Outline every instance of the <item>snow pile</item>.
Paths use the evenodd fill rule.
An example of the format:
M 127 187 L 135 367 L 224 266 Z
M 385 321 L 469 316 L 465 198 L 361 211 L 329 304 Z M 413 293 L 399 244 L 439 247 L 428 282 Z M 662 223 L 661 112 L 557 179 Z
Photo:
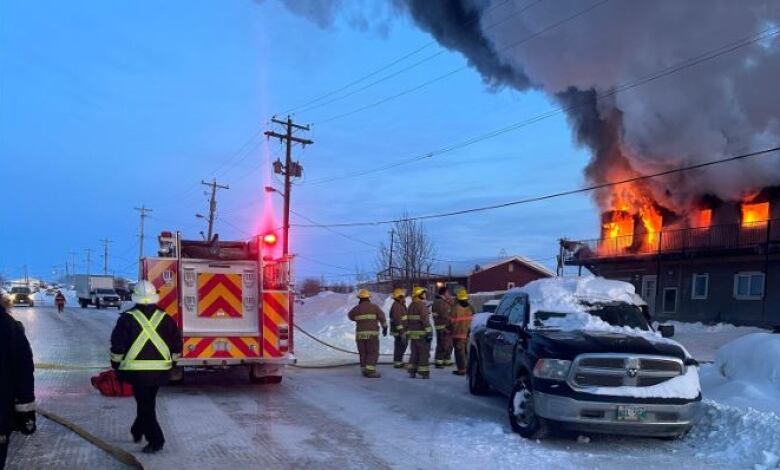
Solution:
M 753 333 L 737 339 L 720 348 L 717 353 L 715 363 L 707 366 L 703 369 L 702 380 L 708 398 L 737 407 L 750 408 L 773 413 L 780 417 L 780 335 L 767 333 Z
M 685 374 L 668 380 L 659 384 L 653 386 L 641 387 L 623 386 L 619 387 L 588 387 L 584 389 L 585 392 L 598 395 L 645 398 L 675 398 L 694 399 L 698 397 L 701 391 L 698 368 L 690 365 L 687 369 Z
M 542 311 L 565 313 L 572 313 L 587 312 L 587 307 L 583 305 L 583 301 L 623 302 L 635 305 L 644 305 L 644 303 L 636 293 L 633 285 L 627 282 L 611 280 L 593 276 L 567 278 L 563 277 L 555 278 L 541 279 L 530 283 L 520 289 L 529 295 L 531 303 L 531 313 Z
M 729 324 L 721 323 L 714 325 L 706 325 L 699 322 L 693 323 L 685 323 L 673 321 L 663 323 L 675 326 L 675 334 L 674 339 L 685 346 L 696 360 L 701 361 L 714 361 L 717 349 L 722 346 L 740 337 L 753 333 L 766 332 L 766 330 L 755 327 L 740 327 Z

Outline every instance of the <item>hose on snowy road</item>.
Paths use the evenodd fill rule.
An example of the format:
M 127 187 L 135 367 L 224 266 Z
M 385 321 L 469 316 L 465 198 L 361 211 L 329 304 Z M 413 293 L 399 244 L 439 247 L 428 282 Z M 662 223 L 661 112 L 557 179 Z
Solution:
M 329 348 L 342 352 L 355 355 L 359 355 L 359 352 L 349 350 L 333 345 L 322 340 L 313 335 L 302 328 L 296 323 L 294 327 L 303 334 L 313 340 Z M 384 357 L 391 357 L 394 355 L 384 353 L 386 354 L 379 354 L 379 356 Z
M 75 433 L 84 439 L 102 450 L 121 463 L 133 469 L 144 470 L 143 464 L 130 453 L 101 439 L 74 423 L 60 416 L 43 409 L 38 408 L 36 413 L 58 424 Z

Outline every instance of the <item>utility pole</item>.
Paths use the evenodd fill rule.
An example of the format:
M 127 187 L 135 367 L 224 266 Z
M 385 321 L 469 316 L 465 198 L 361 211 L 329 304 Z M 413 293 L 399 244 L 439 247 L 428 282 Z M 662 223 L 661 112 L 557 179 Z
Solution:
M 70 254 L 71 262 L 71 274 L 74 275 L 76 274 L 76 251 L 71 250 L 69 253 Z
M 104 262 L 104 268 L 103 266 L 104 275 L 108 275 L 109 255 L 109 245 L 112 241 L 108 239 L 104 239 L 100 241 L 102 241 L 104 248 L 104 252 L 103 256 Z
M 281 134 L 273 131 L 266 131 L 264 134 L 268 137 L 277 138 L 286 145 L 286 150 L 285 163 L 283 164 L 278 160 L 273 164 L 274 168 L 274 173 L 284 175 L 285 180 L 284 195 L 283 232 L 283 255 L 286 259 L 289 253 L 290 209 L 292 178 L 302 176 L 302 166 L 297 162 L 292 161 L 292 147 L 295 142 L 304 146 L 314 144 L 312 140 L 300 138 L 293 135 L 293 129 L 308 131 L 310 130 L 309 126 L 295 124 L 288 115 L 286 121 L 280 120 L 276 118 L 272 118 L 272 122 L 281 125 L 285 127 L 285 133 Z
M 213 228 L 216 212 L 216 193 L 217 189 L 229 189 L 229 186 L 225 185 L 221 185 L 217 183 L 215 177 L 210 183 L 202 180 L 201 184 L 211 187 L 211 192 L 209 208 L 208 224 L 207 241 L 211 241 L 213 233 Z M 196 217 L 202 218 L 202 216 L 196 213 Z
M 393 262 L 394 240 L 394 229 L 391 229 L 390 234 L 389 258 L 389 266 L 388 266 L 390 278 L 390 286 L 392 289 L 394 279 L 393 266 Z
M 148 217 L 147 212 L 152 212 L 152 209 L 146 208 L 144 204 L 140 207 L 136 207 L 133 209 L 139 211 L 140 215 L 139 247 L 139 270 L 138 279 L 141 280 L 142 276 L 142 265 L 141 261 L 144 256 L 144 222 L 146 217 Z
M 89 275 L 91 274 L 91 256 L 92 250 L 91 248 L 87 248 L 85 249 L 86 255 L 86 274 Z

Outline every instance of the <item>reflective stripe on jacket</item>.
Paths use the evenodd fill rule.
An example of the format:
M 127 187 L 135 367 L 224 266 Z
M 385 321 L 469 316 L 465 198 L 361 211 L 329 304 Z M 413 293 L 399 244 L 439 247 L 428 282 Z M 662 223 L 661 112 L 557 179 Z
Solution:
M 387 324 L 384 312 L 375 304 L 367 300 L 358 303 L 348 314 L 348 318 L 356 323 L 356 339 L 361 340 L 367 339 L 378 335 L 379 326 L 385 328 Z
M 393 336 L 399 335 L 404 329 L 403 323 L 407 314 L 407 309 L 404 300 L 398 300 L 396 299 L 393 303 L 390 310 L 390 316 L 391 328 Z
M 141 331 L 133 342 L 128 351 L 121 359 L 119 366 L 119 370 L 126 371 L 165 371 L 172 369 L 172 356 L 168 346 L 156 330 L 165 317 L 166 313 L 160 310 L 155 311 L 150 320 L 144 314 L 137 310 L 133 310 L 128 313 L 134 318 L 141 328 Z M 139 354 L 149 341 L 152 344 L 160 355 L 161 359 L 138 359 Z M 119 356 L 112 354 L 112 360 Z
M 418 339 L 432 332 L 429 309 L 422 300 L 415 299 L 409 307 L 404 324 L 405 326 L 407 336 L 411 339 Z
M 451 319 L 452 325 L 452 339 L 467 339 L 469 334 L 471 324 L 474 312 L 473 307 L 467 302 L 465 306 L 458 302 L 453 306 Z

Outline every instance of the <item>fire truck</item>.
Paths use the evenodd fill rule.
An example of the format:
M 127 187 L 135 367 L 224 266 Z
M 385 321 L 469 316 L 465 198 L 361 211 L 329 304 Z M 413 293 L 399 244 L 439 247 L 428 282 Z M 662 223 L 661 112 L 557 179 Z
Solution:
M 142 278 L 152 282 L 161 296 L 157 305 L 175 319 L 182 331 L 183 343 L 182 356 L 172 374 L 172 382 L 183 380 L 184 368 L 197 368 L 242 366 L 248 368 L 250 380 L 254 383 L 281 383 L 285 365 L 294 364 L 292 323 L 293 317 L 293 299 L 290 262 L 289 258 L 272 259 L 271 253 L 277 237 L 273 233 L 256 237 L 249 241 L 220 241 L 217 235 L 212 241 L 183 240 L 178 232 L 162 232 L 158 238 L 159 248 L 157 256 L 142 258 Z

